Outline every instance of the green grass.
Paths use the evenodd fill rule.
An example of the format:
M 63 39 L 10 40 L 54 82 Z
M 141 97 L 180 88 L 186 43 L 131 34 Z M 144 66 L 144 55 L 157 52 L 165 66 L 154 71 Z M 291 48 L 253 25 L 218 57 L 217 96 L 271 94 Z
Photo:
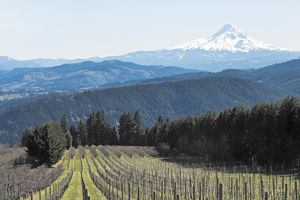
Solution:
M 92 200 L 106 200 L 105 196 L 102 194 L 100 190 L 96 187 L 91 178 L 88 169 L 88 165 L 86 159 L 86 158 L 82 160 L 83 166 L 83 171 L 82 173 L 84 182 L 86 186 L 87 191 L 88 189 L 88 194 L 91 199 Z
M 72 166 L 74 170 L 73 176 L 69 185 L 62 198 L 60 199 L 65 200 L 82 200 L 82 194 L 81 175 L 81 167 L 79 155 L 79 153 L 77 150 L 75 158 L 73 160 L 73 166 Z

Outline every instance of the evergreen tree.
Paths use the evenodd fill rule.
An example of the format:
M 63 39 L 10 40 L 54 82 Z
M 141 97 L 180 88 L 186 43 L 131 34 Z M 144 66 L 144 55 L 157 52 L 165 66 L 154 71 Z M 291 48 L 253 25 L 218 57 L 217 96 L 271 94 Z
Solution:
M 61 128 L 65 134 L 68 130 L 68 124 L 66 116 L 67 115 L 63 115 L 63 116 L 60 122 Z
M 110 143 L 108 144 L 113 145 L 117 145 L 118 144 L 118 140 L 116 128 L 114 126 L 111 130 L 110 139 Z
M 71 126 L 69 132 L 70 130 L 70 133 L 72 137 L 72 146 L 77 148 L 81 143 L 80 140 L 80 136 L 79 132 L 75 126 Z
M 169 132 L 168 130 L 170 126 L 169 119 L 164 120 L 161 116 L 159 116 L 157 121 L 154 125 L 150 130 L 149 129 L 147 135 L 147 140 L 148 144 L 152 146 L 156 146 L 159 143 L 163 142 L 167 142 L 168 138 L 168 134 L 170 138 L 170 141 L 168 142 L 172 143 L 171 140 L 177 141 L 178 138 L 173 133 L 169 135 Z M 175 146 L 174 144 L 173 148 Z
M 79 135 L 79 141 L 80 141 L 78 145 L 82 145 L 83 146 L 88 144 L 88 140 L 87 138 L 88 136 L 86 126 L 82 120 L 79 121 L 81 122 L 79 122 L 77 130 Z
M 107 130 L 107 124 L 104 113 L 103 111 L 100 112 L 98 111 L 95 116 L 94 133 L 95 133 L 94 138 L 94 143 L 95 145 L 104 144 L 108 144 L 107 134 L 110 134 L 106 132 L 110 130 Z
M 63 115 L 62 120 L 61 118 L 60 125 L 62 130 L 65 134 L 66 140 L 67 140 L 66 147 L 68 150 L 72 145 L 72 137 L 70 133 L 68 128 L 68 124 L 67 120 L 66 115 Z
M 121 145 L 135 145 L 136 139 L 134 136 L 135 128 L 135 124 L 131 114 L 127 112 L 126 112 L 122 114 L 119 120 L 119 130 L 118 128 L 119 134 L 119 140 Z
M 72 147 L 72 143 L 73 139 L 71 134 L 69 130 L 66 132 L 65 131 L 66 143 L 66 149 L 70 149 Z
M 29 137 L 31 133 L 31 131 L 27 129 L 25 129 L 25 130 L 22 137 L 21 142 L 21 147 L 26 147 L 27 146 Z
M 142 127 L 142 119 L 140 114 L 139 111 L 136 111 L 134 114 L 133 121 L 134 119 L 134 136 L 136 141 L 136 145 L 143 145 L 144 143 L 143 139 L 144 137 Z
M 60 124 L 56 122 L 50 122 L 42 126 L 34 128 L 28 136 L 28 141 L 26 146 L 26 150 L 28 154 L 36 158 L 41 162 L 39 163 L 46 163 L 49 165 L 51 165 L 55 163 L 61 158 L 66 147 L 66 143 L 67 143 L 66 139 L 65 134 L 61 128 Z
M 93 111 L 89 116 L 86 123 L 87 137 L 87 143 L 88 145 L 92 145 L 96 143 L 97 142 L 96 129 L 96 119 L 95 114 Z

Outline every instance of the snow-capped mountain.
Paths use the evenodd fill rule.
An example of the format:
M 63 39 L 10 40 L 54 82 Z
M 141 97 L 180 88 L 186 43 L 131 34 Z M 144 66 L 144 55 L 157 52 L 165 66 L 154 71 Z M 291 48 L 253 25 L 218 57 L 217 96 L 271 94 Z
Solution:
M 207 71 L 218 71 L 229 68 L 238 69 L 258 68 L 277 63 L 299 58 L 300 52 L 298 51 L 293 51 L 260 41 L 256 39 L 232 25 L 226 24 L 221 29 L 211 36 L 198 39 L 177 46 L 159 50 L 131 52 L 125 55 L 105 57 L 103 58 L 98 57 L 86 59 L 77 59 L 73 60 L 61 59 L 45 59 L 19 60 L 6 57 L 0 57 L 0 71 L 23 67 L 47 67 L 70 63 L 77 63 L 85 61 L 93 61 L 97 62 L 107 60 L 115 60 L 113 59 L 137 63 L 143 65 L 157 65 L 176 66 Z
M 253 38 L 236 27 L 230 24 L 226 24 L 216 33 L 212 36 L 195 40 L 184 44 L 169 48 L 170 50 L 179 49 L 186 51 L 187 50 L 199 49 L 209 51 L 218 51 L 239 52 L 262 51 L 266 50 L 269 51 L 289 51 L 286 49 L 282 48 L 269 44 L 260 41 Z
M 226 24 L 221 29 L 211 36 L 194 40 L 190 42 L 161 50 L 133 52 L 122 56 L 112 57 L 108 57 L 110 58 L 133 62 L 141 64 L 154 65 L 160 64 L 165 65 L 171 65 L 208 71 L 218 71 L 229 68 L 240 69 L 258 68 L 277 63 L 300 57 L 300 52 L 290 50 L 266 43 L 263 42 L 256 39 L 232 25 Z

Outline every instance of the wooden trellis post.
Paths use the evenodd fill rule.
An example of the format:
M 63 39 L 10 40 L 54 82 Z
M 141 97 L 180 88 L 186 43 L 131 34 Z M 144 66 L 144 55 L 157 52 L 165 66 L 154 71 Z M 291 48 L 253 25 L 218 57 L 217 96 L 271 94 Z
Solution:
M 39 200 L 43 199 L 41 197 L 41 190 L 39 190 Z
M 298 191 L 297 186 L 297 182 L 295 180 L 295 199 L 298 199 L 298 192 L 297 189 Z
M 128 200 L 130 200 L 130 183 L 128 183 Z
M 287 200 L 288 192 L 288 187 L 286 183 L 285 185 L 284 198 L 286 200 Z
M 261 199 L 263 199 L 264 193 L 264 187 L 263 180 L 261 180 Z
M 216 199 L 219 200 L 219 180 L 217 176 L 216 179 Z
M 47 187 L 45 190 L 45 199 L 47 199 Z
M 121 183 L 121 199 L 124 200 L 124 196 L 123 191 L 124 190 L 123 187 L 123 183 Z
M 268 200 L 268 192 L 265 192 L 265 196 L 264 200 Z
M 219 200 L 223 200 L 223 186 L 221 182 L 219 185 L 219 193 L 218 191 Z
M 193 190 L 192 193 L 193 193 L 192 198 L 194 200 L 196 200 L 195 188 L 194 184 L 192 190 Z
M 244 182 L 244 194 L 245 200 L 248 200 L 247 193 L 247 184 L 248 183 Z

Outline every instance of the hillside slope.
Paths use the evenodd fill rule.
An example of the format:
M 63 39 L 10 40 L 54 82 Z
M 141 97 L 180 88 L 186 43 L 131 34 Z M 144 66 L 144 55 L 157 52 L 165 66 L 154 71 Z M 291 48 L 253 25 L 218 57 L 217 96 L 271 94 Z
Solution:
M 176 75 L 167 77 L 150 79 L 146 80 L 139 81 L 135 82 L 139 84 L 160 83 L 170 81 L 200 79 L 211 77 L 239 78 L 240 79 L 253 81 L 267 86 L 275 89 L 279 91 L 284 95 L 291 95 L 300 96 L 300 59 L 296 59 L 289 61 L 268 66 L 258 69 L 247 70 L 233 69 L 229 69 L 219 72 L 215 73 L 207 72 L 189 73 Z
M 265 67 L 260 69 L 248 71 L 242 70 L 226 70 L 215 75 L 226 77 L 238 77 L 238 78 L 250 80 L 264 84 L 270 87 L 274 88 L 290 95 L 295 95 L 300 96 L 300 59 L 293 60 L 277 64 Z
M 32 102 L 12 108 L 0 114 L 0 128 L 3 132 L 0 135 L 0 142 L 15 142 L 24 128 L 39 124 L 51 119 L 54 120 L 60 119 L 63 114 L 66 114 L 73 123 L 78 122 L 79 118 L 85 119 L 90 111 L 103 110 L 109 115 L 112 123 L 115 123 L 122 112 L 139 110 L 144 118 L 144 122 L 149 125 L 155 121 L 160 115 L 164 117 L 179 117 L 179 116 L 200 114 L 210 110 L 219 111 L 225 108 L 241 104 L 246 105 L 252 105 L 259 102 L 269 102 L 281 96 L 277 92 L 258 83 L 234 78 L 226 78 L 212 77 L 210 78 L 174 81 L 157 84 L 146 84 L 84 92 L 70 95 L 51 96 L 47 96 Z

